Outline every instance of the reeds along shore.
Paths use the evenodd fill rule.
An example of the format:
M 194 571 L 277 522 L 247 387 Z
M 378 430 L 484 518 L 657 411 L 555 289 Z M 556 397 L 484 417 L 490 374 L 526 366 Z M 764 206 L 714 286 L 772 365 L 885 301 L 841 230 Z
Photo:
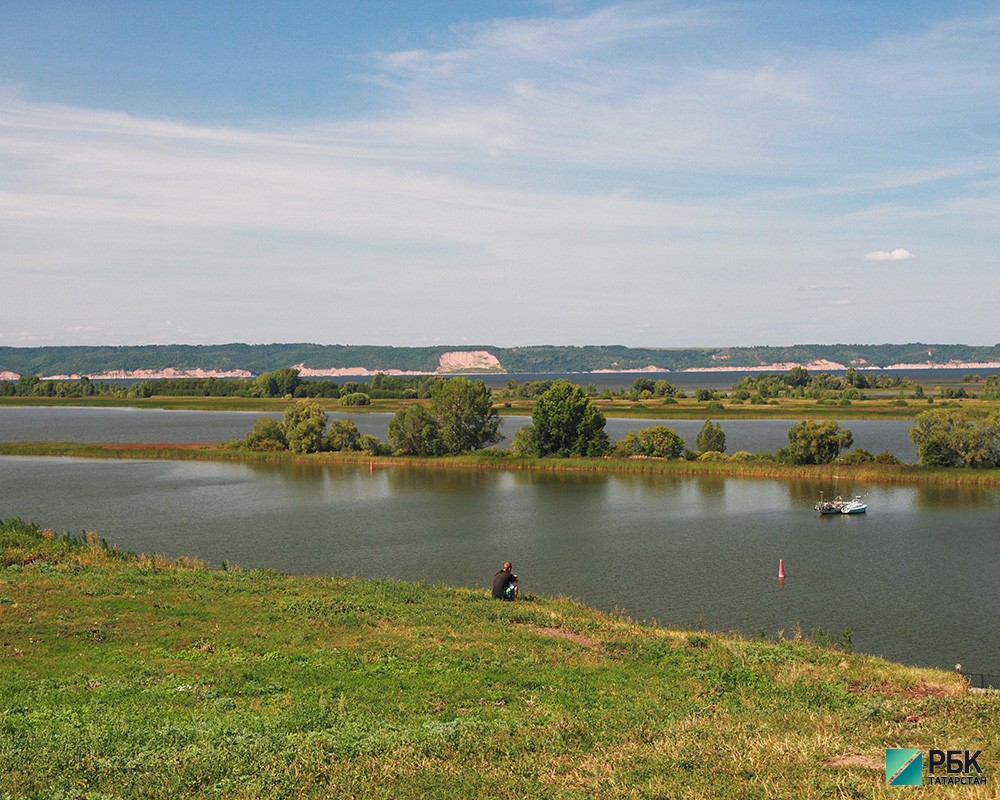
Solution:
M 495 469 L 619 473 L 660 473 L 680 475 L 711 475 L 740 478 L 814 480 L 844 478 L 874 484 L 941 484 L 979 486 L 1000 486 L 1000 469 L 929 468 L 905 464 L 811 465 L 795 466 L 761 460 L 697 461 L 635 457 L 626 459 L 602 458 L 531 458 L 517 457 L 504 450 L 487 450 L 466 455 L 442 457 L 376 456 L 361 452 L 319 453 L 302 455 L 285 452 L 254 452 L 226 448 L 217 444 L 116 444 L 15 442 L 0 444 L 0 455 L 19 456 L 58 456 L 107 459 L 201 460 L 206 461 L 337 464 L 399 468 L 413 467 L 443 469 Z

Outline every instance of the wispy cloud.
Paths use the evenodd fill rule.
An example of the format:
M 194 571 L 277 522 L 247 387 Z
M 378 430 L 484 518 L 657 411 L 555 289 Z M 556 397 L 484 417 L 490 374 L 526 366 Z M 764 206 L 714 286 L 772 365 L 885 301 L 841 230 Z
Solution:
M 873 251 L 864 255 L 863 260 L 868 261 L 902 261 L 915 259 L 915 257 L 908 249 L 898 248 L 890 251 L 885 250 Z
M 108 110 L 48 104 L 0 88 L 0 270 L 15 315 L 7 330 L 30 330 L 43 297 L 56 316 L 120 314 L 148 339 L 197 330 L 208 340 L 260 337 L 355 341 L 381 316 L 383 341 L 399 343 L 414 325 L 436 340 L 476 339 L 506 343 L 618 340 L 617 316 L 649 321 L 646 344 L 696 341 L 707 325 L 716 341 L 738 343 L 766 317 L 775 340 L 789 342 L 807 325 L 837 325 L 849 332 L 877 317 L 885 331 L 860 337 L 873 340 L 929 336 L 896 328 L 903 318 L 871 313 L 865 297 L 827 319 L 795 319 L 796 286 L 861 268 L 857 254 L 877 242 L 905 242 L 928 263 L 943 250 L 928 239 L 963 237 L 965 255 L 990 252 L 1000 200 L 999 59 L 997 15 L 849 45 L 806 48 L 742 36 L 739 3 L 673 13 L 671 4 L 640 3 L 538 19 L 500 19 L 443 30 L 439 45 L 372 54 L 369 111 L 345 118 L 253 125 L 197 124 Z M 213 336 L 205 320 L 227 319 L 227 292 L 241 296 L 240 329 Z M 917 276 L 895 299 L 933 295 L 932 276 Z M 910 249 L 868 251 L 863 261 L 913 260 Z M 297 308 L 306 294 L 313 305 L 282 328 L 274 307 Z M 151 305 L 176 324 L 172 332 L 149 322 Z M 85 337 L 93 320 L 74 316 L 73 333 Z
M 598 164 L 698 172 L 783 175 L 822 174 L 844 167 L 843 152 L 850 148 L 862 167 L 931 166 L 924 157 L 910 158 L 890 141 L 892 136 L 948 137 L 956 158 L 965 155 L 961 134 L 989 136 L 994 114 L 982 108 L 982 97 L 1000 93 L 1000 48 L 986 45 L 999 16 L 962 20 L 857 46 L 804 49 L 749 44 L 734 33 L 748 23 L 732 5 L 671 15 L 652 4 L 629 4 L 581 15 L 537 20 L 501 20 L 453 27 L 447 42 L 438 49 L 379 54 L 378 77 L 394 89 L 388 99 L 394 111 L 361 124 L 364 135 L 413 150 L 449 148 L 449 156 L 463 161 L 473 155 L 571 165 Z M 699 47 L 707 37 L 717 47 Z

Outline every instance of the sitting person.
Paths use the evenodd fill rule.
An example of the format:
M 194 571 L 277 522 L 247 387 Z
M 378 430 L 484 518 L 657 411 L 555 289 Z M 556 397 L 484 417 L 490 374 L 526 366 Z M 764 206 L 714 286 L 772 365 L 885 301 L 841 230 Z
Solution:
M 504 563 L 502 570 L 496 573 L 493 581 L 492 592 L 493 598 L 509 601 L 515 601 L 519 595 L 518 576 L 512 573 L 512 565 L 509 561 Z

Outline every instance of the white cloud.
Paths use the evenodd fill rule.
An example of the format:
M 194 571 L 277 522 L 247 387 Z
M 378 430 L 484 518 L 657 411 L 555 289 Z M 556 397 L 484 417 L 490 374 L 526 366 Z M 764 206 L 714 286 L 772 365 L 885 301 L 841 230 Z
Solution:
M 914 259 L 915 257 L 908 249 L 898 248 L 891 251 L 882 250 L 870 252 L 864 255 L 864 261 L 901 261 Z

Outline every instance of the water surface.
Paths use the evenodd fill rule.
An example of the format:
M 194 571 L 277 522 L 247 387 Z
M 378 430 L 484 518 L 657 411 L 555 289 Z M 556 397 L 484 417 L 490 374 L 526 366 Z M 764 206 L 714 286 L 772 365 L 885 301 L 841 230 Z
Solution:
M 949 667 L 960 661 L 971 671 L 1000 672 L 1000 633 L 993 623 L 999 613 L 1000 491 L 937 486 L 883 487 L 711 477 L 563 474 L 546 472 L 388 468 L 341 465 L 261 465 L 1 457 L 0 462 L 0 516 L 17 515 L 60 530 L 96 530 L 121 549 L 200 557 L 214 564 L 226 561 L 248 568 L 264 566 L 294 573 L 375 576 L 484 588 L 503 560 L 512 559 L 526 592 L 572 596 L 604 610 L 621 609 L 630 616 L 667 625 L 770 635 L 823 629 L 838 639 L 849 628 L 857 649 L 909 663 Z M 871 504 L 867 516 L 820 517 L 811 509 L 820 491 L 866 494 Z M 777 581 L 778 558 L 783 559 L 788 577 L 782 585 Z

